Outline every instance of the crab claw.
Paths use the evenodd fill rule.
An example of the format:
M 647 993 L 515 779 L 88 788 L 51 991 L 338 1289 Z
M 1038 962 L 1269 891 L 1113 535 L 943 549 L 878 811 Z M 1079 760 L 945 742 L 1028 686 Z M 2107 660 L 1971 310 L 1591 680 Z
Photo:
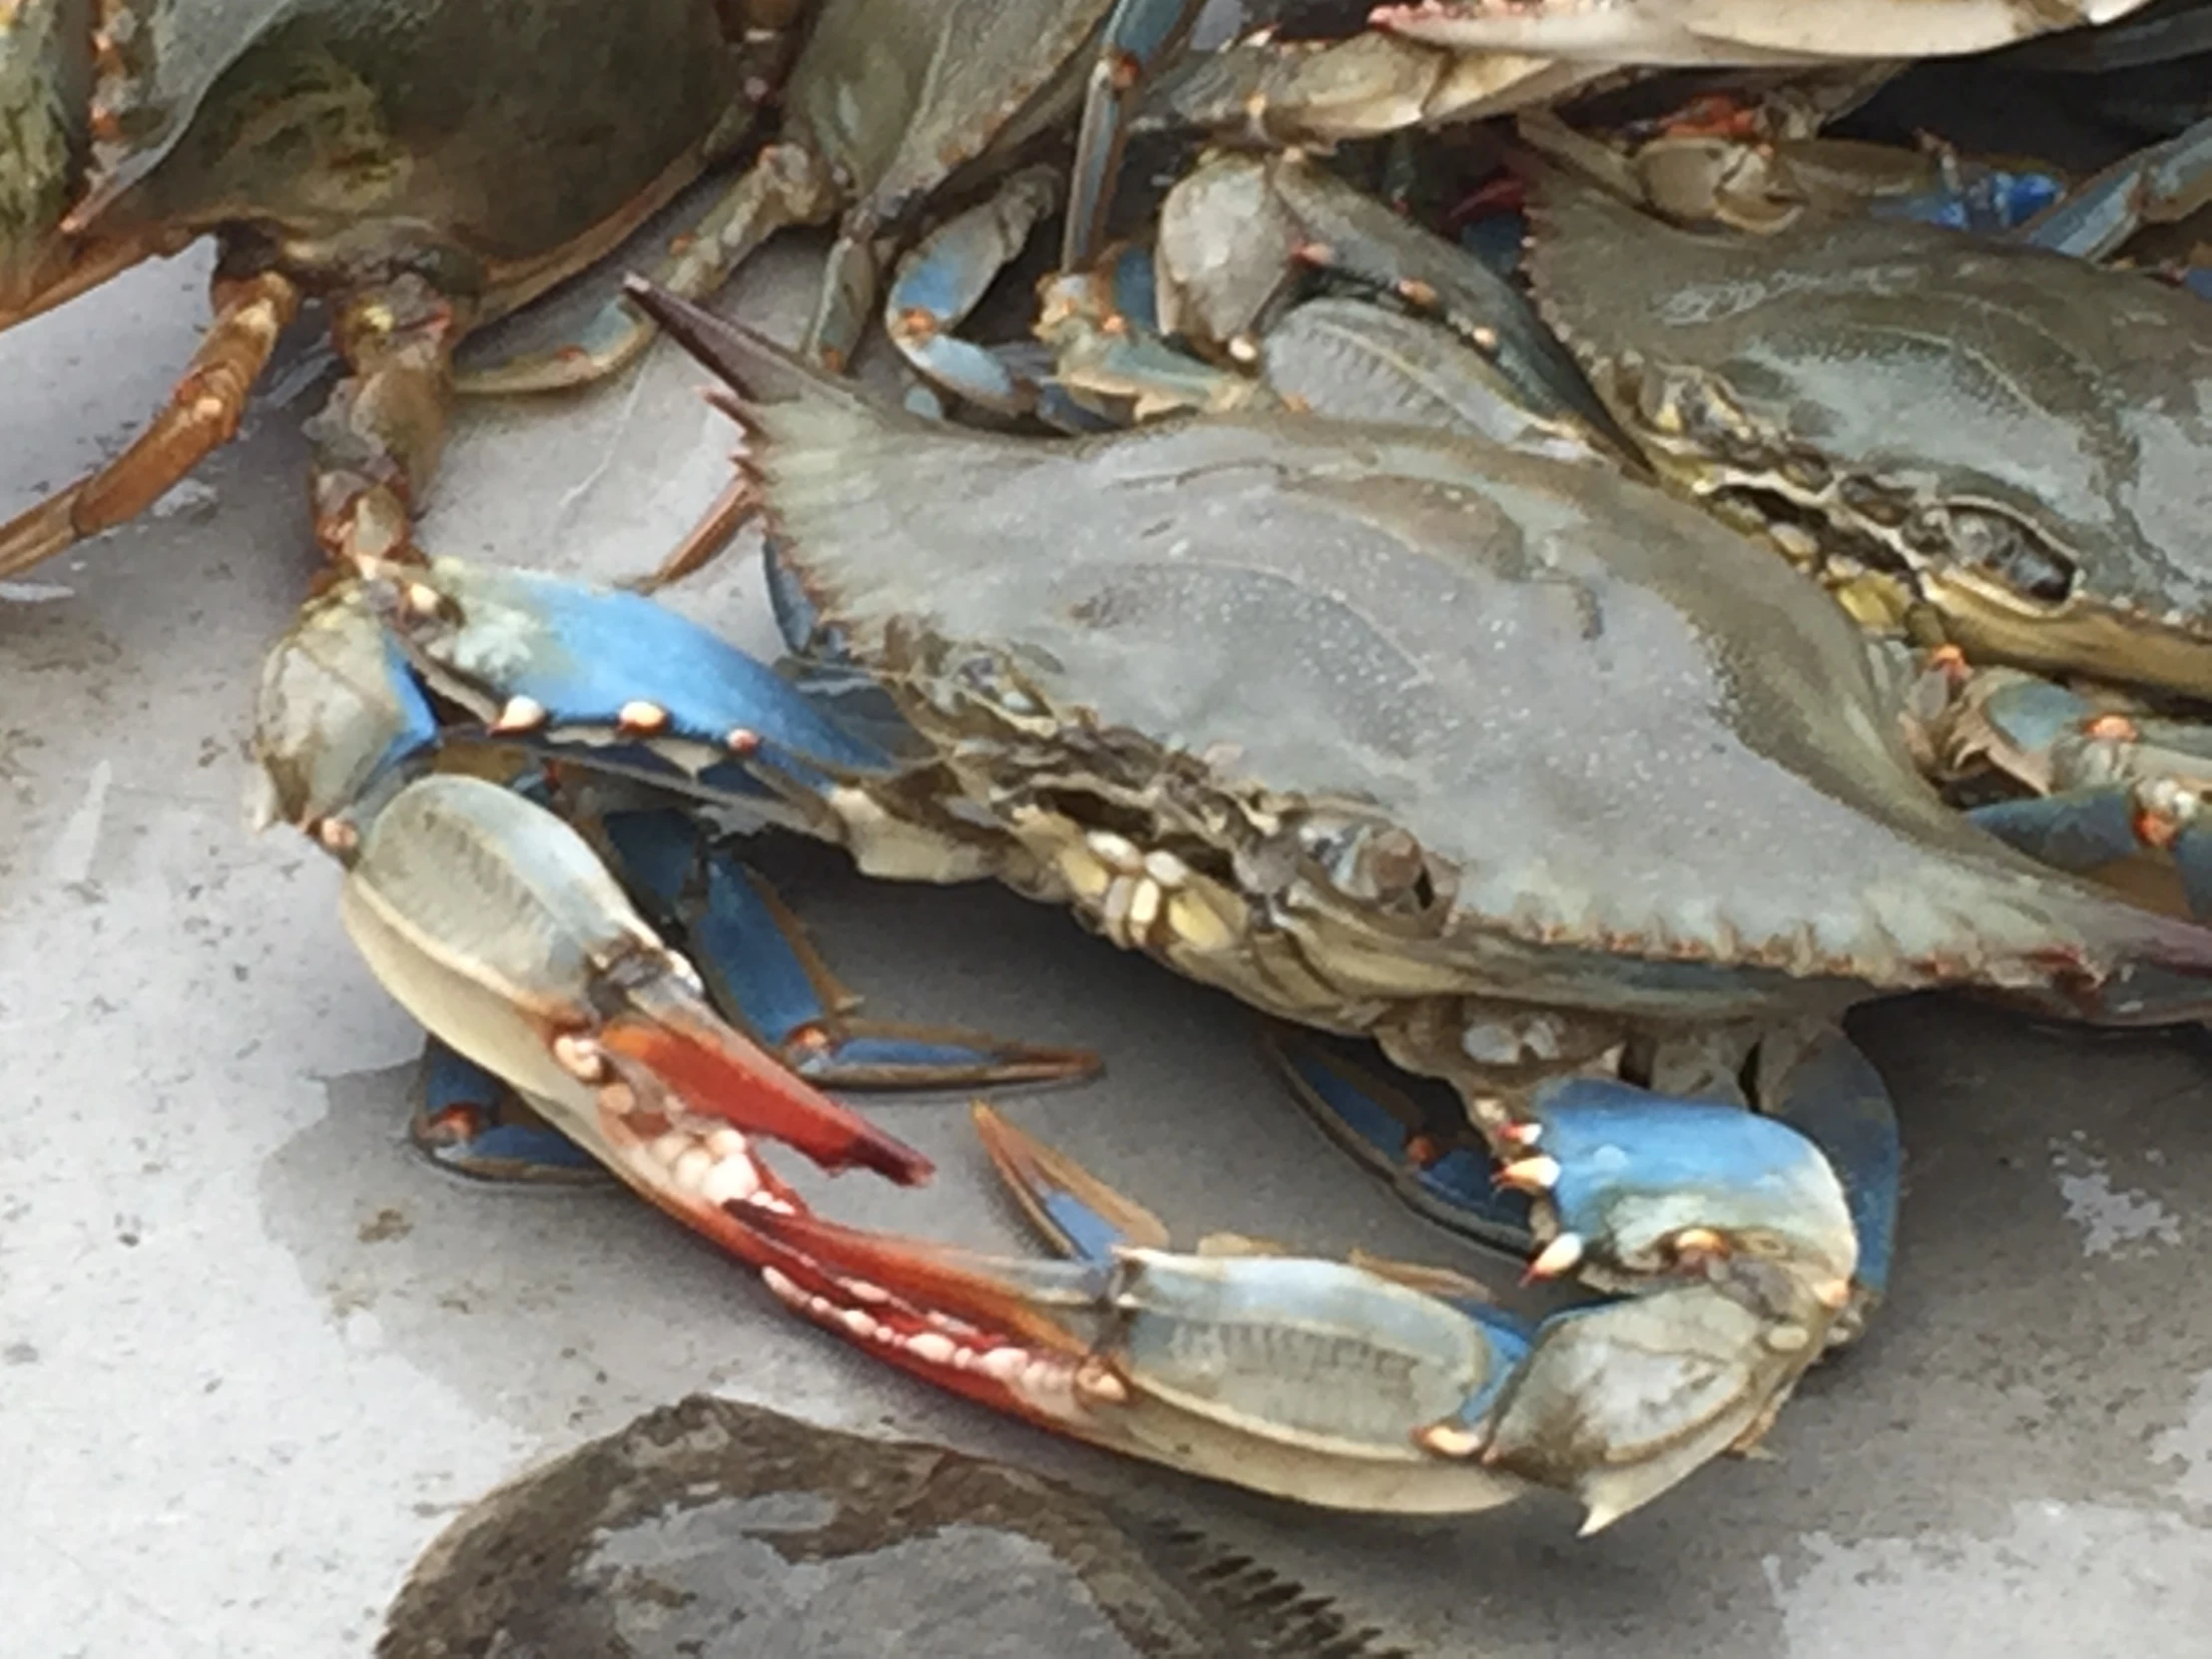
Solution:
M 1632 1298 L 1569 1311 L 1530 1329 L 1447 1273 L 1373 1262 L 1341 1263 L 1249 1248 L 1174 1254 L 1151 1214 L 979 1105 L 976 1125 L 997 1168 L 1040 1231 L 1073 1261 L 1009 1261 L 840 1226 L 812 1215 L 751 1207 L 737 1214 L 771 1290 L 804 1316 L 937 1385 L 1033 1423 L 1211 1478 L 1328 1507 L 1415 1512 L 1473 1511 L 1542 1485 L 1576 1495 L 1591 1533 L 1669 1488 L 1717 1454 L 1755 1442 L 1819 1348 L 1837 1284 L 1798 1259 L 1817 1242 L 1799 1233 L 1771 1246 L 1768 1220 L 1828 1211 L 1804 1192 L 1811 1168 L 1787 1151 L 1794 1136 L 1750 1134 L 1725 1161 L 1757 1175 L 1760 1192 L 1719 1206 L 1723 1226 L 1661 1225 L 1664 1203 L 1642 1181 L 1665 1176 L 1670 1138 L 1691 1126 L 1660 1113 L 1650 1134 L 1592 1114 L 1599 1101 L 1546 1120 L 1545 1202 L 1591 1233 L 1590 1258 L 1622 1264 L 1666 1252 L 1676 1275 Z M 1683 1204 L 1704 1211 L 1713 1195 L 1693 1191 Z
M 720 1019 L 706 1002 L 694 970 L 644 923 L 583 838 L 554 816 L 495 784 L 464 776 L 438 774 L 398 792 L 362 835 L 345 883 L 341 912 L 349 934 L 382 984 L 439 1039 L 516 1087 L 551 1121 L 656 1201 L 691 1220 L 762 1191 L 767 1174 L 746 1148 L 747 1133 L 789 1144 L 827 1169 L 864 1167 L 906 1186 L 928 1177 L 926 1159 L 805 1083 Z
M 1424 1432 L 1495 1393 L 1523 1350 L 1508 1333 L 1384 1276 L 1349 1264 L 1293 1257 L 1189 1256 L 1129 1247 L 1108 1263 L 1001 1260 L 845 1228 L 814 1216 L 748 1208 L 742 1222 L 783 1258 L 763 1278 L 795 1311 L 927 1382 L 1006 1413 L 1109 1449 L 1253 1489 L 1337 1509 L 1458 1513 L 1506 1502 L 1525 1488 L 1514 1474 L 1424 1443 Z

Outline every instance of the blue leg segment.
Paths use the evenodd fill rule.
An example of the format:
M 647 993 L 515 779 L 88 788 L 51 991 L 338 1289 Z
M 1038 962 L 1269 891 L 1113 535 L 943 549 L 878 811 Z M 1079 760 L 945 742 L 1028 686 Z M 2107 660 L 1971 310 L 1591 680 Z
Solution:
M 2145 838 L 2143 810 L 2135 790 L 2116 785 L 1988 804 L 1968 811 L 1968 818 L 2030 858 L 2070 872 L 2087 875 L 2147 853 L 2155 846 L 2170 858 L 2190 914 L 2198 920 L 2212 920 L 2212 827 L 2195 820 L 2164 824 L 2155 843 Z
M 1057 204 L 1062 184 L 1052 171 L 1038 167 L 1013 175 L 985 202 L 946 221 L 913 249 L 899 267 L 885 299 L 885 332 L 912 367 L 934 385 L 1004 417 L 1032 413 L 1042 396 L 1041 385 L 1018 374 L 1012 361 L 955 333 L 1006 266 L 1017 257 L 1037 225 Z
M 1100 1062 L 1088 1052 L 1003 1042 L 976 1032 L 860 1019 L 850 1013 L 857 999 L 839 985 L 806 939 L 800 924 L 763 879 L 709 840 L 697 821 L 678 811 L 611 814 L 600 827 L 626 886 L 656 924 L 683 941 L 719 1009 L 810 1081 L 830 1088 L 915 1091 L 1065 1080 L 1095 1073 Z
M 1318 1123 L 1364 1166 L 1385 1179 L 1414 1210 L 1447 1227 L 1507 1253 L 1526 1256 L 1536 1249 L 1528 1199 L 1521 1193 L 1494 1185 L 1491 1156 L 1475 1139 L 1458 1096 L 1443 1083 L 1394 1070 L 1370 1048 L 1297 1027 L 1272 1025 L 1262 1035 L 1262 1056 L 1281 1074 Z
M 613 1179 L 599 1161 L 528 1109 L 503 1080 L 431 1038 L 422 1057 L 409 1129 L 410 1142 L 437 1166 L 472 1179 L 504 1184 L 596 1185 Z
M 1842 1183 L 1859 1246 L 1856 1282 L 1866 1294 L 1878 1298 L 1887 1291 L 1894 1256 L 1903 1182 L 1904 1149 L 1894 1103 L 1877 1069 L 1843 1032 L 1825 1030 L 1793 1056 L 1781 1076 L 1762 1089 L 1771 1114 L 1817 1146 Z
M 1078 132 L 1060 268 L 1067 273 L 1090 269 L 1103 245 L 1114 187 L 1133 112 L 1146 82 L 1178 51 L 1197 21 L 1205 0 L 1119 0 L 1107 20 L 1088 87 Z
M 2101 260 L 2117 252 L 2147 225 L 2182 221 L 2212 200 L 2212 117 L 2169 140 L 2145 148 L 2091 178 L 2014 232 L 2014 241 L 2089 260 Z

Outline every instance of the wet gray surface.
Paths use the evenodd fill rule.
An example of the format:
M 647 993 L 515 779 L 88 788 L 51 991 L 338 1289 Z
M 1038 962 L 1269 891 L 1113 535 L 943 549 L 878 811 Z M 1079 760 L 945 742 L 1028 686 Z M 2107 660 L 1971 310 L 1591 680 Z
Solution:
M 352 956 L 334 916 L 335 869 L 288 834 L 249 837 L 241 805 L 253 674 L 311 575 L 298 425 L 318 397 L 323 361 L 305 330 L 234 444 L 146 520 L 0 588 L 0 1021 L 11 1087 L 0 1140 L 0 1557 L 9 1656 L 364 1654 L 409 1562 L 457 1511 L 513 1472 L 695 1389 L 772 1402 L 824 1423 L 947 1441 L 1102 1485 L 1125 1480 L 1438 1655 L 1702 1654 L 1706 1659 L 1956 1654 L 2186 1656 L 2212 1651 L 2212 1307 L 2201 1261 L 2212 1189 L 2212 1042 L 2090 1039 L 1943 1002 L 1880 1008 L 1860 1028 L 1901 1099 L 1912 1150 L 1898 1287 L 1871 1340 L 1810 1380 L 1758 1461 L 1725 1463 L 1588 1543 L 1564 1501 L 1420 1524 L 1329 1516 L 1116 1464 L 940 1398 L 790 1321 L 743 1275 L 646 1207 L 614 1195 L 493 1194 L 436 1177 L 401 1148 L 401 1104 L 419 1037 Z M 1192 1231 L 1219 1226 L 1333 1248 L 1465 1261 L 1330 1151 L 1260 1070 L 1238 1011 L 1005 894 L 863 884 L 823 851 L 797 849 L 773 867 L 834 958 L 884 1015 L 959 1019 L 1107 1051 L 1111 1074 L 1093 1087 L 1010 1099 L 1009 1111 Z M 650 565 L 721 484 L 729 431 L 691 395 L 700 374 L 664 349 L 640 374 L 583 397 L 465 411 L 424 534 L 437 550 L 618 575 Z M 122 445 L 190 354 L 206 266 L 192 257 L 142 272 L 0 340 L 0 516 Z M 1016 1244 L 954 1105 L 881 1107 L 940 1167 L 930 1190 L 900 1194 L 851 1176 L 823 1190 L 833 1213 L 972 1244 Z M 740 294 L 753 315 L 790 318 L 797 252 Z M 753 585 L 744 565 L 719 576 L 724 601 Z

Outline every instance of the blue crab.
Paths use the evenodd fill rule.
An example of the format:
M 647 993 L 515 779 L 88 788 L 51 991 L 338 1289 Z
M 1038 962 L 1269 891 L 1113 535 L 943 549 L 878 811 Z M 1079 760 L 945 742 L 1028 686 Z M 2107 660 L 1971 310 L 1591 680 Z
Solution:
M 2193 1018 L 2212 1000 L 2212 930 L 2140 909 L 2026 858 L 1952 813 L 1918 774 L 1861 633 L 1806 582 L 1702 513 L 1603 470 L 1412 428 L 1256 413 L 1176 422 L 1062 445 L 967 433 L 895 409 L 642 282 L 632 298 L 729 381 L 787 634 L 809 666 L 779 677 L 648 600 L 454 564 L 364 570 L 272 659 L 258 746 L 280 816 L 346 861 L 346 916 L 382 980 L 432 1031 L 515 1083 L 647 1194 L 754 1265 L 777 1298 L 894 1366 L 992 1406 L 1117 1450 L 1318 1505 L 1414 1511 L 1479 1509 L 1542 1485 L 1576 1494 L 1593 1529 L 1650 1500 L 1724 1449 L 1756 1443 L 1811 1363 L 1857 1331 L 1888 1282 L 1900 1149 L 1886 1092 L 1834 1023 L 1866 998 L 1932 986 L 1974 990 L 2062 1016 L 2127 1024 Z M 995 1260 L 841 1227 L 814 1216 L 756 1155 L 755 1134 L 905 1178 L 920 1171 L 700 1014 L 697 979 L 590 854 L 605 804 L 563 802 L 575 824 L 442 758 L 484 746 L 585 786 L 760 807 L 847 847 L 863 871 L 937 881 L 990 876 L 1073 911 L 1111 939 L 1304 1027 L 1376 1038 L 1398 1064 L 1452 1085 L 1464 1121 L 1427 1127 L 1431 1198 L 1509 1232 L 1539 1278 L 1579 1274 L 1605 1299 L 1529 1325 L 1432 1269 L 1215 1249 L 1179 1255 L 1148 1213 L 987 1113 L 985 1145 L 1067 1262 Z M 1339 1125 L 1379 1161 L 1404 1162 L 1409 1132 L 1369 1115 Z M 1462 1176 L 1485 1153 L 1528 1208 L 1501 1216 Z M 853 745 L 855 707 L 896 740 Z
M 166 408 L 129 449 L 98 471 L 0 527 L 0 574 L 14 573 L 136 515 L 231 435 L 281 331 L 309 297 L 328 305 L 334 341 L 349 370 L 312 426 L 315 531 L 333 552 L 390 554 L 410 546 L 409 518 L 439 457 L 457 341 L 606 254 L 704 170 L 742 145 L 797 40 L 795 0 L 642 0 L 616 8 L 574 0 L 403 0 L 363 7 L 346 0 L 15 0 L 0 9 L 0 115 L 23 142 L 0 155 L 0 328 L 62 303 L 136 264 L 213 236 L 219 246 L 212 327 Z
M 1755 238 L 1669 227 L 1562 167 L 1533 167 L 1528 275 L 1539 310 L 1580 362 L 1604 405 L 1672 488 L 1779 545 L 1877 634 L 1933 653 L 1914 717 L 1931 770 L 1950 780 L 1994 770 L 2030 794 L 1976 808 L 1984 824 L 2040 855 L 2082 870 L 2169 852 L 2192 909 L 2212 906 L 2212 840 L 2196 821 L 2212 772 L 2199 708 L 2212 694 L 2212 414 L 2201 394 L 2212 375 L 2212 310 L 2188 292 L 2028 243 L 1848 216 Z M 2028 227 L 2060 246 L 2089 243 L 2130 193 L 2108 181 Z M 2210 129 L 2160 153 L 2201 173 L 2212 152 Z

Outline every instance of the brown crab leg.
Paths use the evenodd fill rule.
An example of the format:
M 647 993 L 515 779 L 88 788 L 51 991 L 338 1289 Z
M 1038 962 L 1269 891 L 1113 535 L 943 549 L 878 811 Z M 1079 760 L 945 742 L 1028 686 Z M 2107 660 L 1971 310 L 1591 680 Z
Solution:
M 297 310 L 301 293 L 289 279 L 272 272 L 245 278 L 218 277 L 212 287 L 216 316 L 166 408 L 125 452 L 96 472 L 0 527 L 0 577 L 19 573 L 90 536 L 124 523 L 143 511 L 237 432 L 247 396 L 267 365 L 276 339 Z
M 451 301 L 417 276 L 408 276 L 352 295 L 338 307 L 332 323 L 333 340 L 350 370 L 306 429 L 315 451 L 311 491 L 316 539 L 333 558 L 345 564 L 413 558 L 412 507 L 438 463 L 446 434 L 452 395 L 451 355 L 467 325 Z

